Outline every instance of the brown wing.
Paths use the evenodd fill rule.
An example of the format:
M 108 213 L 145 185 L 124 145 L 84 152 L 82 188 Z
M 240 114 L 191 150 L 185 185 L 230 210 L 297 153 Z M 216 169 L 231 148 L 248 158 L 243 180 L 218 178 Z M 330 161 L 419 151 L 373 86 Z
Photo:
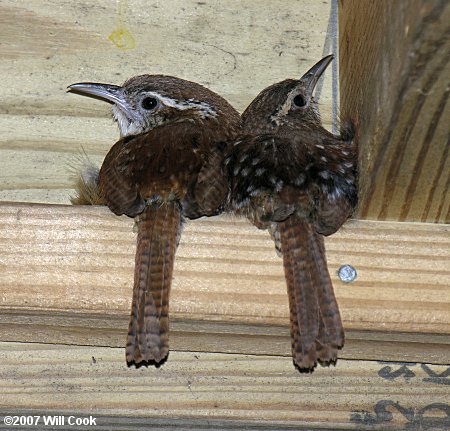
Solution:
M 318 232 L 324 235 L 328 235 L 332 234 L 338 230 L 352 214 L 357 204 L 357 181 L 356 177 L 357 163 L 357 148 L 355 143 L 351 141 L 343 141 L 334 137 L 321 140 L 314 143 L 314 155 L 316 174 L 315 189 L 314 193 L 317 200 L 314 217 L 314 223 Z
M 109 151 L 104 160 L 99 173 L 99 188 L 106 201 L 109 208 L 117 215 L 127 214 L 131 216 L 140 211 L 133 211 L 135 206 L 142 204 L 136 184 L 133 180 L 131 163 L 133 155 L 127 146 L 127 144 L 133 141 L 123 137 Z
M 198 174 L 196 182 L 191 186 L 183 204 L 184 215 L 190 219 L 194 219 L 203 216 L 211 216 L 220 213 L 226 201 L 228 193 L 228 178 L 225 172 L 223 164 L 224 157 L 222 148 L 222 144 L 214 148 L 206 154 L 203 164 Z
M 183 200 L 188 190 L 196 180 L 203 163 L 204 155 L 208 149 L 210 138 L 207 134 L 182 123 L 173 123 L 154 129 L 148 133 L 120 140 L 112 148 L 106 157 L 99 174 L 99 182 L 111 210 L 117 214 L 125 214 L 133 216 L 143 211 L 144 201 L 158 195 L 162 200 L 171 199 Z
M 231 205 L 235 211 L 245 214 L 258 225 L 262 226 L 269 221 L 281 221 L 294 212 L 299 216 L 314 223 L 318 232 L 327 235 L 335 232 L 347 219 L 352 213 L 357 201 L 356 169 L 357 159 L 356 144 L 352 141 L 345 141 L 323 129 L 319 130 L 301 130 L 294 134 L 290 132 L 286 136 L 267 134 L 243 137 L 232 146 L 226 160 L 231 187 Z

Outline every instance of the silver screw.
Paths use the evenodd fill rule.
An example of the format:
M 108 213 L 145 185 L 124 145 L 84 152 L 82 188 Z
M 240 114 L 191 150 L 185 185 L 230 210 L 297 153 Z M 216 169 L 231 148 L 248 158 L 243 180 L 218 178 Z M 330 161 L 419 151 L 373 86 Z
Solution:
M 352 266 L 348 264 L 341 266 L 338 271 L 338 275 L 341 281 L 345 283 L 349 283 L 353 282 L 356 278 L 357 277 L 357 273 L 356 269 Z

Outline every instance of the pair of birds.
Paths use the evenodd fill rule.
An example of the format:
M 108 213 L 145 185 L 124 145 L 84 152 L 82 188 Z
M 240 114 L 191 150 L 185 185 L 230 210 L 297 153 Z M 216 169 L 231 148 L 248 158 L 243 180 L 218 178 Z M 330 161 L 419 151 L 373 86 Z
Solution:
M 302 370 L 312 370 L 318 361 L 324 364 L 334 363 L 344 342 L 344 332 L 326 263 L 323 236 L 333 234 L 350 216 L 356 204 L 356 148 L 351 127 L 344 128 L 339 137 L 322 128 L 313 94 L 316 83 L 332 60 L 331 55 L 322 59 L 298 80 L 288 79 L 264 89 L 241 115 L 222 97 L 198 84 L 173 77 L 160 75 L 144 75 L 131 78 L 122 86 L 92 83 L 80 83 L 69 86 L 69 91 L 96 97 L 112 103 L 113 116 L 119 127 L 121 138 L 109 151 L 99 171 L 92 171 L 80 180 L 75 204 L 104 203 L 116 214 L 135 217 L 138 232 L 132 305 L 125 357 L 129 364 L 159 363 L 167 357 L 169 350 L 169 297 L 175 254 L 185 217 L 193 219 L 229 211 L 245 216 L 257 227 L 269 230 L 283 259 L 289 298 L 293 362 Z

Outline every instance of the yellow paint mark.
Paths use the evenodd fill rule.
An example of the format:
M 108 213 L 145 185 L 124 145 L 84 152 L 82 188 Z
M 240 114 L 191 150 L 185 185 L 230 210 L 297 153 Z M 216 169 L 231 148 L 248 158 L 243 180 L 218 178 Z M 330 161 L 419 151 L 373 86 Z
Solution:
M 131 33 L 126 27 L 127 10 L 128 6 L 128 0 L 119 0 L 118 5 L 117 27 L 107 38 L 114 43 L 119 49 L 124 50 L 134 49 L 136 47 L 136 43 Z
M 108 36 L 108 39 L 112 41 L 119 49 L 126 50 L 135 48 L 136 44 L 134 39 L 130 32 L 124 27 L 119 27 Z

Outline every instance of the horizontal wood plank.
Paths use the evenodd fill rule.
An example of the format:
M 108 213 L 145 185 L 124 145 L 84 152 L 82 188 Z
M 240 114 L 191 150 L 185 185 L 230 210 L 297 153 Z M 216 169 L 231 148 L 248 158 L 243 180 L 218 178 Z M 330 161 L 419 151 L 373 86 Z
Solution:
M 112 215 L 106 208 L 18 204 L 1 204 L 0 209 L 0 340 L 110 346 L 124 346 L 131 297 L 135 243 L 132 219 Z M 449 226 L 428 224 L 351 221 L 340 232 L 326 239 L 329 267 L 347 333 L 347 344 L 340 355 L 344 358 L 392 360 L 447 363 L 450 340 L 450 287 Z M 247 221 L 221 216 L 187 223 L 177 253 L 170 309 L 171 319 L 171 347 L 175 350 L 290 355 L 288 305 L 281 259 L 276 256 L 269 235 L 249 225 Z M 354 283 L 345 284 L 335 275 L 342 264 L 352 264 L 359 273 Z
M 1 416 L 27 413 L 34 415 L 75 415 L 79 417 L 96 417 L 98 429 L 120 430 L 141 429 L 150 426 L 163 430 L 184 429 L 214 429 L 302 430 L 368 430 L 445 429 L 449 422 L 448 385 L 450 367 L 401 363 L 393 364 L 362 361 L 339 361 L 337 366 L 318 370 L 312 374 L 299 374 L 288 358 L 193 352 L 171 352 L 169 361 L 159 368 L 127 368 L 123 361 L 123 350 L 116 348 L 57 346 L 40 344 L 0 343 L 0 360 L 2 364 L 0 379 Z M 68 423 L 56 429 L 68 430 Z

